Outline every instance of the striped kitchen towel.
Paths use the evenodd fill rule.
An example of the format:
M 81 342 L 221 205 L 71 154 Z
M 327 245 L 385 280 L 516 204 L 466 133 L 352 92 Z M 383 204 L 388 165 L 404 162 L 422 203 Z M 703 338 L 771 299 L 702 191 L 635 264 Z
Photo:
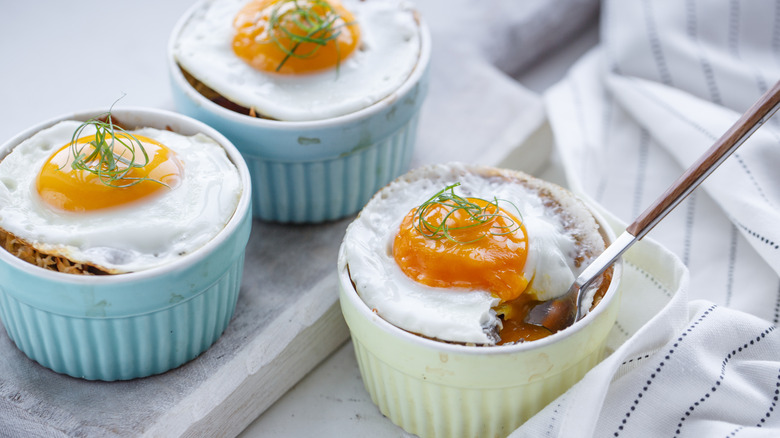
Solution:
M 780 315 L 780 116 L 775 116 L 750 138 L 681 205 L 625 255 L 626 269 L 621 313 L 610 338 L 611 355 L 569 391 L 517 430 L 512 437 L 657 437 L 780 437 L 780 331 L 776 329 Z M 565 79 L 545 93 L 545 104 L 568 183 L 571 189 L 604 208 L 618 233 L 648 206 L 764 92 L 780 78 L 780 2 L 727 0 L 607 0 L 602 3 L 600 44 L 573 67 Z

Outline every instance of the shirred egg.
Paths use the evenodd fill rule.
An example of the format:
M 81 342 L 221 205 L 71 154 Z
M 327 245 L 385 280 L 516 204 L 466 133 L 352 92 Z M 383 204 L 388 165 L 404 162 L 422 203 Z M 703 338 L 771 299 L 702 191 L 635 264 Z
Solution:
M 369 106 L 391 95 L 410 75 L 417 64 L 421 48 L 420 28 L 415 12 L 408 2 L 393 0 L 359 1 L 355 0 L 214 0 L 203 2 L 187 21 L 173 43 L 173 55 L 182 69 L 201 83 L 228 100 L 264 117 L 285 121 L 309 121 L 341 116 Z
M 584 266 L 606 247 L 595 219 L 578 199 L 562 188 L 518 172 L 451 163 L 420 168 L 397 179 L 376 194 L 347 229 L 343 243 L 344 259 L 358 295 L 378 315 L 397 327 L 423 336 L 450 342 L 485 345 L 522 340 L 512 338 L 516 326 L 522 325 L 523 307 L 533 300 L 548 300 L 564 294 Z M 477 205 L 468 209 L 453 207 L 453 202 Z M 586 298 L 589 307 L 592 295 Z
M 17 146 L 0 161 L 0 228 L 43 253 L 96 267 L 108 273 L 120 273 L 140 271 L 170 262 L 201 247 L 223 229 L 236 210 L 242 189 L 237 169 L 219 144 L 205 135 L 184 136 L 171 131 L 146 128 L 115 134 L 116 139 L 131 134 L 141 142 L 148 156 L 148 164 L 129 173 L 114 188 L 92 173 L 74 168 L 71 144 L 74 133 L 83 123 L 78 121 L 63 121 L 38 132 Z M 87 146 L 95 134 L 94 127 L 87 125 L 77 146 Z M 145 158 L 137 156 L 135 162 L 146 163 Z M 81 152 L 89 154 L 89 147 Z

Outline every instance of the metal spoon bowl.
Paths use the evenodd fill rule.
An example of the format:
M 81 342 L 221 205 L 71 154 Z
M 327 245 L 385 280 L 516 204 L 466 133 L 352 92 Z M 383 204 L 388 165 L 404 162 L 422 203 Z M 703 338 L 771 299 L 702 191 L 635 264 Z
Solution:
M 598 277 L 630 247 L 644 236 L 709 176 L 730 155 L 780 108 L 780 81 L 758 99 L 738 120 L 649 207 L 589 265 L 582 272 L 564 295 L 552 300 L 541 302 L 530 310 L 524 320 L 528 323 L 545 327 L 553 333 L 570 326 L 584 316 L 583 303 L 584 291 L 590 287 Z

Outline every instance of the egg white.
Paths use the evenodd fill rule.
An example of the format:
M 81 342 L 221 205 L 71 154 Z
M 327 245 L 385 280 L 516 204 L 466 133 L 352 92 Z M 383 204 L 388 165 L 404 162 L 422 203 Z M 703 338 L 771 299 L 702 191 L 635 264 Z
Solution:
M 390 323 L 411 332 L 446 341 L 480 344 L 493 344 L 497 342 L 496 329 L 500 327 L 500 321 L 493 309 L 500 301 L 487 291 L 458 288 L 437 288 L 421 284 L 407 277 L 396 263 L 392 254 L 393 241 L 403 218 L 409 211 L 449 184 L 460 182 L 460 186 L 455 189 L 457 194 L 491 199 L 496 196 L 506 208 L 509 201 L 519 209 L 528 235 L 528 255 L 524 271 L 525 278 L 531 281 L 528 291 L 542 300 L 554 298 L 566 292 L 580 270 L 574 263 L 579 251 L 570 230 L 566 231 L 561 218 L 544 205 L 542 200 L 535 192 L 515 182 L 500 178 L 487 178 L 469 171 L 467 166 L 451 163 L 411 172 L 412 176 L 402 177 L 385 187 L 367 204 L 346 232 L 343 247 L 345 256 L 343 260 L 359 295 L 369 307 Z M 591 217 L 588 226 L 597 233 L 595 222 Z
M 74 131 L 82 122 L 63 121 L 34 135 L 17 146 L 0 163 L 0 227 L 33 245 L 38 251 L 66 257 L 74 262 L 91 264 L 113 273 L 140 271 L 167 263 L 195 250 L 215 236 L 226 224 L 237 207 L 242 189 L 237 170 L 228 158 L 223 148 L 212 139 L 202 134 L 188 137 L 169 131 L 145 128 L 129 132 L 156 140 L 177 153 L 185 170 L 179 186 L 162 194 L 117 208 L 84 213 L 63 212 L 51 208 L 40 199 L 35 186 L 37 174 L 50 155 L 70 141 Z M 90 135 L 95 132 L 86 130 L 83 135 Z
M 205 2 L 189 19 L 174 42 L 174 57 L 185 70 L 206 85 L 233 102 L 271 118 L 286 121 L 301 121 L 318 120 L 347 114 L 369 106 L 390 95 L 408 78 L 416 65 L 420 52 L 420 34 L 414 11 L 407 3 L 395 0 L 369 1 L 343 0 L 343 4 L 353 15 L 361 29 L 361 41 L 351 56 L 342 61 L 339 68 L 319 73 L 290 76 L 267 73 L 256 70 L 236 55 L 231 46 L 234 33 L 233 20 L 247 0 L 215 0 Z

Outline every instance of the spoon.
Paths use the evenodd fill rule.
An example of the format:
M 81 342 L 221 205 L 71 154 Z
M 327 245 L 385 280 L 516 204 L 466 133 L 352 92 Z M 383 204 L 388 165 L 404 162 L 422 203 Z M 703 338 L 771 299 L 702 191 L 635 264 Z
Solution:
M 583 292 L 619 257 L 636 242 L 641 239 L 721 164 L 734 151 L 780 108 L 780 81 L 758 99 L 738 120 L 649 207 L 579 275 L 566 293 L 558 298 L 541 302 L 532 308 L 524 319 L 526 323 L 542 326 L 554 333 L 571 325 L 583 317 Z

